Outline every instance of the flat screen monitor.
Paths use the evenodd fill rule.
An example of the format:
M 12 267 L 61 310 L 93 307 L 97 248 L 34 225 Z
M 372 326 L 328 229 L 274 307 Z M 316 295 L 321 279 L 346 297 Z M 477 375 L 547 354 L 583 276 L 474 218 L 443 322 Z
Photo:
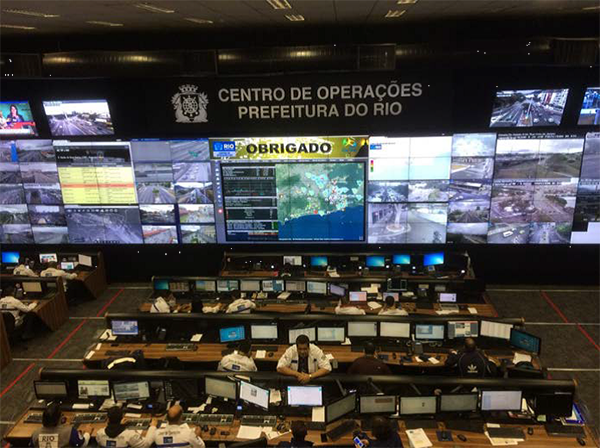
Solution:
M 111 327 L 113 335 L 118 336 L 137 336 L 139 333 L 138 320 L 111 320 Z
M 468 393 L 466 394 L 445 394 L 440 396 L 440 412 L 474 412 L 477 410 L 478 402 L 478 393 Z
M 366 259 L 366 266 L 369 268 L 383 268 L 386 266 L 385 261 L 385 257 L 383 256 L 367 256 Z
M 400 397 L 400 414 L 403 415 L 431 414 L 435 414 L 437 411 L 437 396 L 420 396 L 418 397 Z
M 47 253 L 45 254 L 39 254 L 40 263 L 44 263 L 43 264 L 51 262 L 58 262 L 58 258 L 56 253 Z
M 481 411 L 520 411 L 522 406 L 522 391 L 510 391 L 505 390 L 501 391 L 481 391 Z
M 233 327 L 221 328 L 219 332 L 220 338 L 220 342 L 223 343 L 233 342 L 240 341 L 245 339 L 245 331 L 244 326 L 237 326 Z
M 540 393 L 536 394 L 534 401 L 534 407 L 536 415 L 549 415 L 555 417 L 568 417 L 572 414 L 574 397 L 572 392 L 567 392 L 555 391 L 557 392 Z
M 169 291 L 169 281 L 166 279 L 157 279 L 155 280 L 154 281 L 154 289 L 158 291 Z
M 316 327 L 307 327 L 309 328 L 290 329 L 288 332 L 288 336 L 289 344 L 295 344 L 297 337 L 301 335 L 305 335 L 309 338 L 310 342 L 314 342 L 316 339 Z
M 218 280 L 217 283 L 217 288 L 218 292 L 228 292 L 237 291 L 240 289 L 239 286 L 239 281 L 237 280 Z
M 388 279 L 388 290 L 391 291 L 406 291 L 408 288 L 408 283 L 406 279 L 394 278 L 390 278 L 392 279 Z
M 323 282 L 321 282 L 307 281 L 307 285 L 306 283 L 308 293 L 317 294 L 327 294 L 327 283 Z
M 392 258 L 392 263 L 395 265 L 410 265 L 411 263 L 411 259 L 410 255 L 406 254 L 394 254 Z
M 349 295 L 349 300 L 352 302 L 366 302 L 367 300 L 367 292 L 363 291 L 351 291 Z
M 327 267 L 328 265 L 328 258 L 325 256 L 311 256 L 311 267 Z
M 34 381 L 34 388 L 35 394 L 38 399 L 50 399 L 65 398 L 68 396 L 68 392 L 67 383 L 64 381 Z
M 390 395 L 372 395 L 374 396 L 361 395 L 359 399 L 359 412 L 362 414 L 396 414 L 396 406 L 397 400 L 396 396 Z
M 330 293 L 333 295 L 341 297 L 341 296 L 345 296 L 346 292 L 346 289 L 340 286 L 332 284 L 329 285 L 330 289 Z
M 503 90 L 497 91 L 490 122 L 490 127 L 523 127 L 556 126 L 560 125 L 567 100 L 569 89 L 538 89 L 527 90 Z
M 43 291 L 42 284 L 41 282 L 23 282 L 22 284 L 23 290 L 24 292 L 29 293 L 40 293 Z
M 78 380 L 77 382 L 78 394 L 78 398 L 83 399 L 93 397 L 110 397 L 110 385 L 108 380 Z
M 244 381 L 240 381 L 240 399 L 241 399 L 251 404 L 253 404 L 263 409 L 268 410 L 269 402 L 269 396 L 270 392 L 269 389 L 264 389 L 250 383 Z
M 379 335 L 381 337 L 392 338 L 396 339 L 401 338 L 410 338 L 410 323 L 390 322 L 380 322 L 379 327 L 380 330 Z
M 240 286 L 240 290 L 243 292 L 259 292 L 261 289 L 260 281 L 256 280 L 242 280 Z
M 75 266 L 75 263 L 73 262 L 61 262 L 60 266 L 62 270 L 73 270 Z
M 591 87 L 586 90 L 582 104 L 578 121 L 578 125 L 600 125 L 600 87 Z
M 78 257 L 78 264 L 83 266 L 92 267 L 93 267 L 92 257 L 87 255 L 79 254 Z
M 237 383 L 227 380 L 205 377 L 205 393 L 209 396 L 229 399 L 234 400 L 237 398 Z
M 150 385 L 148 381 L 138 381 L 134 382 L 113 383 L 113 390 L 115 401 L 133 401 L 144 400 L 150 398 Z
M 217 291 L 216 290 L 216 282 L 214 281 L 196 280 L 195 283 L 195 287 L 196 291 L 213 292 Z
M 385 292 L 384 294 L 383 292 L 383 297 L 384 301 L 389 296 L 393 297 L 395 303 L 398 303 L 399 301 L 399 293 L 395 292 Z
M 513 326 L 512 324 L 507 324 L 501 323 L 482 320 L 480 328 L 480 336 L 485 337 L 490 337 L 507 340 L 510 340 L 510 333 Z
M 2 101 L 0 104 L 0 111 L 5 121 L 4 125 L 0 127 L 0 135 L 4 137 L 9 136 L 37 136 L 38 134 L 36 124 L 28 101 Z
M 287 404 L 290 406 L 310 406 L 314 407 L 323 405 L 323 392 L 321 386 L 287 386 Z
M 479 325 L 478 321 L 448 321 L 448 339 L 461 338 L 466 338 L 468 337 L 475 338 L 479 336 Z
M 512 328 L 510 334 L 510 343 L 513 347 L 539 355 L 541 351 L 541 338 L 535 336 L 531 334 Z
M 19 264 L 20 254 L 19 252 L 2 252 L 1 254 L 2 258 L 1 259 L 3 264 Z
M 329 404 L 325 408 L 325 422 L 329 424 L 346 415 L 355 411 L 356 409 L 356 393 L 350 393 L 344 397 L 337 400 Z
M 91 100 L 73 100 L 43 101 L 44 110 L 47 117 L 50 130 L 53 136 L 73 136 L 106 135 L 114 135 L 114 129 L 107 101 L 103 99 L 95 99 Z
M 377 322 L 363 322 L 350 321 L 348 324 L 348 337 L 377 337 Z
M 173 281 L 169 282 L 169 290 L 172 292 L 188 292 L 190 288 L 189 282 L 187 281 Z
M 276 340 L 278 337 L 278 328 L 276 324 L 273 325 L 269 324 L 252 324 L 250 327 L 251 340 Z
M 427 267 L 430 266 L 440 265 L 444 264 L 444 253 L 442 252 L 438 252 L 436 253 L 430 253 L 424 254 L 423 259 L 423 266 Z
M 444 325 L 434 324 L 415 324 L 415 339 L 420 340 L 444 340 Z
M 293 266 L 302 266 L 302 257 L 300 256 L 283 256 L 283 264 L 289 264 Z
M 292 281 L 286 280 L 285 284 L 287 293 L 288 292 L 304 292 L 305 290 L 305 282 L 303 281 Z
M 262 283 L 262 291 L 265 292 L 283 292 L 284 290 L 284 280 L 263 280 Z
M 439 293 L 439 302 L 442 303 L 456 303 L 457 299 L 457 294 L 455 293 L 447 293 L 441 292 L 443 293 Z
M 345 327 L 317 327 L 317 342 L 345 342 Z

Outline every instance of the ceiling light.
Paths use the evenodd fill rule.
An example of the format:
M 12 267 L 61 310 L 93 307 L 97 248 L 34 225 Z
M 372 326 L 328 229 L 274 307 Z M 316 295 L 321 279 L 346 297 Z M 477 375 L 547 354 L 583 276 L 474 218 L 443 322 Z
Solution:
M 402 16 L 406 11 L 407 10 L 389 10 L 385 16 L 385 18 L 397 18 Z
M 199 24 L 212 24 L 215 23 L 211 20 L 206 19 L 190 18 L 185 18 L 184 20 Z
M 267 1 L 273 8 L 277 10 L 286 9 L 291 9 L 292 7 L 288 1 L 286 0 L 267 0 Z
M 25 15 L 30 16 L 46 18 L 51 18 L 60 17 L 60 15 L 54 14 L 50 14 L 32 11 L 17 9 L 4 9 L 3 12 L 17 14 Z
M 4 24 L 0 24 L 0 28 L 18 29 L 23 30 L 32 30 L 36 29 L 36 27 L 28 26 L 12 25 Z
M 418 0 L 397 0 L 397 4 L 401 5 L 402 4 L 413 4 L 417 3 Z
M 146 3 L 141 3 L 133 5 L 138 8 L 147 10 L 151 12 L 159 13 L 163 13 L 170 14 L 175 12 L 175 10 L 168 9 L 159 7 Z
M 108 22 L 102 21 L 86 21 L 86 23 L 96 25 L 106 26 L 113 27 L 119 27 L 123 26 L 123 24 L 117 23 Z
M 589 6 L 591 7 L 585 7 L 581 9 L 583 10 L 595 10 L 600 9 L 600 6 Z
M 287 15 L 285 16 L 289 21 L 296 22 L 304 21 L 306 19 L 301 15 Z

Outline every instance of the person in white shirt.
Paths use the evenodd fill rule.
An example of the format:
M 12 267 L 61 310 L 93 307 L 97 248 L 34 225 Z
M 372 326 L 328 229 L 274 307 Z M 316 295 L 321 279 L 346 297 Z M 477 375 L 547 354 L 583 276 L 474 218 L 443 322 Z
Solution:
M 398 315 L 405 316 L 409 314 L 401 308 L 396 307 L 395 299 L 392 295 L 385 296 L 385 305 L 379 313 L 379 315 Z
M 19 276 L 38 277 L 40 276 L 33 270 L 33 263 L 30 264 L 32 265 L 28 265 L 25 260 L 21 259 L 19 264 L 13 271 L 13 275 Z
M 15 328 L 23 328 L 22 335 L 22 339 L 26 340 L 33 338 L 33 330 L 35 322 L 34 317 L 31 312 L 38 305 L 35 302 L 27 305 L 14 297 L 15 288 L 11 285 L 8 285 L 3 288 L 4 297 L 0 298 L 0 311 L 12 314 L 15 320 Z
M 116 406 L 111 408 L 107 411 L 108 423 L 107 427 L 100 429 L 96 434 L 95 438 L 99 447 L 104 448 L 148 448 L 153 443 L 156 430 L 156 424 L 154 418 L 152 424 L 149 428 L 145 437 L 143 437 L 135 430 L 127 429 L 127 426 L 122 424 L 123 412 L 121 408 Z
M 153 441 L 158 448 L 168 448 L 172 447 L 185 448 L 205 448 L 205 443 L 200 437 L 201 428 L 197 426 L 194 431 L 186 424 L 182 422 L 183 409 L 178 405 L 174 405 L 168 410 L 167 417 L 167 425 L 156 430 Z
M 357 307 L 351 304 L 348 296 L 344 295 L 340 299 L 336 308 L 335 309 L 335 315 L 364 315 L 367 313 L 362 309 Z
M 250 371 L 253 372 L 258 371 L 254 361 L 251 357 L 252 349 L 251 341 L 242 341 L 239 345 L 236 351 L 223 357 L 218 366 L 218 371 L 241 372 L 246 372 Z
M 309 338 L 305 335 L 299 335 L 296 340 L 296 343 L 287 349 L 278 362 L 277 371 L 283 375 L 296 377 L 301 384 L 307 384 L 313 379 L 329 374 L 332 370 L 331 364 L 321 349 L 315 345 L 310 343 Z
M 41 277 L 63 277 L 68 280 L 71 280 L 77 278 L 77 273 L 68 273 L 61 269 L 58 269 L 58 264 L 55 262 L 48 262 L 48 268 L 42 271 L 40 274 Z
M 256 308 L 256 304 L 252 300 L 241 298 L 235 300 L 227 307 L 226 312 L 228 314 L 249 314 L 252 310 Z

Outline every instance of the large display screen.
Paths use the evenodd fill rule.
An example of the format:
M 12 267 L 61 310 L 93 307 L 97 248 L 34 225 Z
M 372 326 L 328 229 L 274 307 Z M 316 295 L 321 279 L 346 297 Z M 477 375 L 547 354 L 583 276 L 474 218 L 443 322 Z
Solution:
M 600 87 L 593 87 L 586 90 L 582 104 L 578 121 L 578 125 L 600 125 Z
M 37 136 L 38 134 L 35 122 L 28 101 L 2 101 L 0 104 L 0 136 Z
M 504 90 L 496 92 L 496 97 L 490 122 L 490 127 L 526 127 L 549 126 L 559 126 L 561 122 L 569 91 L 569 89 L 559 89 L 547 90 L 540 89 L 536 90 Z
M 54 137 L 61 136 L 81 136 L 104 135 L 114 135 L 114 130 L 108 104 L 106 100 L 98 99 L 100 100 L 62 100 L 44 101 L 43 105 L 48 121 L 51 133 Z

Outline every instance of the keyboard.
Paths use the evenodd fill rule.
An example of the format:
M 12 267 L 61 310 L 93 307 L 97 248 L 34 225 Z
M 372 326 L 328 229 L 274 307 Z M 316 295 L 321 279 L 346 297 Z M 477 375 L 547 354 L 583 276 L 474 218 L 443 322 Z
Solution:
M 124 423 L 128 429 L 137 430 L 146 430 L 150 427 L 151 419 L 129 419 Z
M 426 429 L 438 429 L 438 423 L 436 420 L 428 419 L 409 419 L 404 421 L 406 429 L 417 429 L 421 428 Z
M 389 352 L 398 352 L 403 347 L 400 345 L 379 345 L 380 351 Z
M 199 416 L 197 422 L 199 425 L 220 426 L 229 426 L 233 424 L 234 416 L 233 414 L 198 414 Z
M 277 417 L 269 415 L 246 415 L 241 417 L 241 425 L 254 426 L 269 426 L 273 427 L 277 425 Z
M 485 350 L 484 350 L 487 355 L 492 356 L 499 357 L 497 356 L 508 357 L 513 357 L 514 355 L 514 351 L 507 349 L 487 349 Z
M 445 421 L 445 426 L 447 430 L 462 431 L 467 432 L 484 433 L 484 420 L 473 420 L 465 419 L 463 420 L 449 420 Z
M 565 425 L 558 423 L 546 423 L 545 426 L 546 433 L 550 436 L 561 437 L 573 437 L 577 438 L 586 436 L 583 427 L 579 426 L 569 425 Z
M 490 437 L 495 438 L 519 439 L 525 439 L 525 435 L 522 429 L 518 428 L 487 428 Z
M 166 351 L 193 351 L 197 350 L 197 346 L 194 344 L 190 344 L 186 343 L 182 344 L 178 343 L 168 343 L 166 346 Z
M 79 424 L 86 423 L 104 423 L 107 419 L 107 415 L 104 413 L 84 413 L 78 414 L 73 418 L 73 423 Z
M 345 435 L 353 431 L 357 428 L 357 423 L 353 420 L 347 420 L 341 424 L 326 433 L 327 438 L 332 441 L 336 441 Z
M 24 423 L 41 423 L 43 414 L 39 413 L 32 413 L 34 414 L 29 414 L 25 420 Z
M 354 345 L 355 344 L 351 345 L 351 352 L 363 352 L 364 350 L 364 346 Z
M 127 350 L 108 350 L 104 353 L 108 356 L 126 356 L 130 355 L 131 352 Z
M 257 351 L 260 350 L 264 350 L 268 352 L 274 352 L 278 350 L 278 346 L 266 346 L 254 345 L 253 344 L 252 349 Z
M 370 431 L 372 427 L 371 424 L 372 420 L 369 418 L 370 419 L 361 420 L 361 424 L 360 424 L 362 432 L 363 431 Z M 393 431 L 399 431 L 399 428 L 398 421 L 394 419 L 389 419 L 390 427 L 391 427 Z
M 323 431 L 326 429 L 327 424 L 324 422 L 306 421 L 306 426 L 308 430 Z
M 183 423 L 192 424 L 197 425 L 199 418 L 200 414 L 187 413 L 183 413 L 182 419 Z

